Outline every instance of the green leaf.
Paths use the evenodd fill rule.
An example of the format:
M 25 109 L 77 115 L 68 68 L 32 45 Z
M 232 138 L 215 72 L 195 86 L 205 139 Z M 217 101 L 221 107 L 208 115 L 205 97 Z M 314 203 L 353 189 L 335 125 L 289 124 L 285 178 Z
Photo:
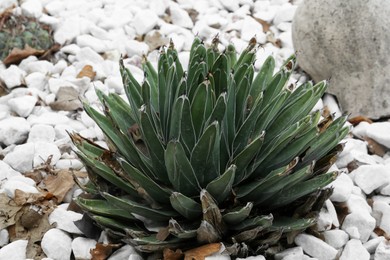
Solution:
M 206 129 L 198 141 L 195 145 L 193 150 L 191 153 L 191 157 L 190 162 L 199 182 L 202 187 L 208 183 L 209 179 L 213 179 L 219 176 L 219 162 L 215 162 L 213 155 L 216 148 L 219 149 L 219 141 L 217 137 L 219 136 L 219 126 L 218 122 L 214 122 Z
M 232 188 L 235 177 L 236 166 L 235 165 L 231 165 L 222 175 L 212 181 L 207 185 L 206 189 L 213 197 L 218 203 L 222 203 L 228 196 L 232 194 Z
M 165 162 L 169 180 L 174 188 L 181 193 L 187 196 L 193 196 L 199 194 L 200 190 L 200 186 L 195 173 L 190 163 L 180 142 L 173 140 L 168 143 L 167 148 L 165 152 Z
M 262 215 L 254 217 L 255 218 L 246 219 L 240 223 L 236 225 L 229 227 L 233 230 L 238 230 L 240 231 L 249 229 L 255 227 L 260 226 L 264 228 L 267 228 L 271 226 L 273 222 L 273 218 L 274 219 L 272 214 L 268 214 L 270 215 Z
M 206 120 L 210 115 L 212 111 L 213 103 L 211 90 L 209 81 L 203 81 L 198 87 L 194 95 L 191 106 L 191 113 L 196 135 L 198 137 L 200 136 L 204 127 Z
M 158 209 L 154 209 L 150 207 L 133 201 L 128 199 L 116 197 L 108 193 L 104 192 L 103 191 L 102 195 L 107 201 L 117 207 L 129 212 L 131 214 L 136 214 L 151 220 L 159 222 L 162 221 L 168 221 L 171 217 L 175 217 L 179 216 L 178 213 L 172 210 Z
M 244 206 L 233 210 L 234 211 L 227 212 L 227 213 L 223 215 L 223 219 L 227 224 L 231 225 L 235 225 L 240 223 L 249 217 L 251 211 L 253 207 L 253 203 L 251 202 L 246 202 L 248 203 Z
M 255 101 L 261 93 L 266 89 L 266 87 L 269 83 L 271 81 L 275 66 L 275 61 L 273 57 L 269 56 L 265 61 L 262 66 L 260 70 L 252 83 L 250 94 Z
M 202 208 L 200 204 L 194 200 L 178 192 L 173 192 L 171 196 L 170 197 L 170 202 L 173 208 L 183 216 L 188 219 L 191 220 L 197 219 L 202 213 Z
M 98 199 L 89 199 L 83 198 L 79 196 L 74 200 L 77 205 L 78 205 L 85 210 L 86 210 L 94 214 L 95 214 L 112 218 L 118 218 L 123 220 L 132 221 L 136 221 L 137 219 L 126 211 L 122 209 L 116 207 L 111 204 L 109 204 L 106 200 Z
M 271 231 L 276 231 L 281 230 L 284 232 L 289 232 L 297 230 L 303 230 L 315 224 L 317 219 L 313 218 L 303 218 L 299 219 L 284 217 L 280 217 L 276 219 L 275 219 L 271 227 L 267 229 Z
M 129 178 L 134 180 L 137 184 L 145 190 L 151 198 L 158 202 L 165 203 L 169 203 L 169 199 L 171 191 L 169 189 L 165 188 L 162 187 L 149 177 L 127 162 L 128 161 L 121 159 L 123 158 L 118 158 L 118 161 L 126 174 L 127 174 Z
M 182 145 L 186 148 L 186 152 L 188 156 L 192 150 L 196 142 L 195 129 L 193 125 L 193 123 L 189 99 L 185 96 L 184 98 L 183 96 L 183 103 L 182 114 L 180 125 L 180 141 L 184 144 Z

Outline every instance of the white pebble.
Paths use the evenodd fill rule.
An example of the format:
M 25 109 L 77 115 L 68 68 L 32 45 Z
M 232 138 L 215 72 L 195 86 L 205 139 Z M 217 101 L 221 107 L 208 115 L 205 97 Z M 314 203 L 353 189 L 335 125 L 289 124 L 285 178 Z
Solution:
M 74 212 L 75 211 L 69 211 L 60 207 L 58 207 L 50 214 L 48 219 L 50 224 L 56 223 L 56 228 L 60 229 L 67 232 L 74 234 L 82 234 L 82 233 L 77 227 L 74 223 L 74 221 L 78 221 L 82 218 L 82 214 Z
M 90 255 L 90 250 L 95 248 L 97 243 L 95 240 L 82 237 L 76 237 L 72 242 L 72 250 L 76 260 L 82 260 L 91 259 L 92 257 L 91 253 Z
M 30 17 L 39 18 L 42 14 L 42 10 L 43 8 L 41 2 L 38 0 L 30 0 L 23 2 L 21 5 L 22 13 L 27 16 Z
M 379 143 L 387 147 L 388 148 L 390 148 L 390 138 L 389 134 L 390 130 L 390 122 L 377 122 L 369 125 L 366 132 L 367 136 L 373 139 Z
M 27 181 L 24 181 L 20 179 L 22 178 L 29 179 L 29 178 L 21 176 L 17 176 L 20 178 L 18 179 L 15 177 L 9 179 L 3 186 L 4 191 L 7 195 L 10 198 L 14 198 L 15 192 L 16 189 L 20 190 L 26 193 L 39 193 L 39 192 L 35 186 L 35 182 L 33 185 L 27 183 Z
M 63 19 L 54 33 L 54 40 L 58 43 L 62 45 L 68 42 L 69 43 L 75 38 L 79 35 L 83 33 L 81 26 L 90 23 L 87 19 L 79 17 L 80 16 L 72 16 L 67 19 Z
M 303 249 L 300 247 L 295 247 L 291 248 L 284 250 L 283 251 L 276 254 L 275 253 L 274 259 L 277 260 L 282 260 L 286 258 L 287 257 L 294 257 L 298 259 L 303 257 Z
M 2 160 L 0 160 L 0 182 L 6 181 L 8 179 L 17 176 L 21 176 L 21 173 L 17 171 L 16 171 L 9 165 L 4 161 Z
M 9 233 L 7 229 L 5 228 L 0 230 L 0 247 L 2 247 L 8 244 L 9 242 Z
M 32 170 L 33 166 L 34 150 L 35 147 L 33 143 L 28 143 L 16 146 L 14 150 L 6 155 L 3 160 L 14 169 L 22 173 Z
M 26 72 L 22 70 L 17 66 L 15 65 L 11 65 L 10 67 L 4 70 L 0 70 L 0 80 L 2 80 L 5 84 L 7 88 L 11 89 L 15 87 L 19 86 L 23 83 L 24 77 L 26 74 Z
M 370 259 L 370 255 L 367 251 L 363 246 L 360 240 L 355 239 L 351 239 L 346 245 L 339 259 L 342 260 L 357 260 L 355 259 L 364 260 L 368 260 Z
M 30 96 L 26 95 L 28 96 L 23 96 L 10 99 L 8 103 L 12 111 L 13 111 L 21 117 L 28 117 L 34 108 L 38 100 L 35 96 Z
M 349 234 L 359 238 L 363 243 L 367 242 L 371 233 L 374 229 L 376 225 L 376 222 L 374 218 L 367 212 L 363 210 L 362 211 L 358 211 L 348 214 L 345 218 L 341 228 Z M 355 232 L 357 231 L 359 235 L 358 236 Z
M 181 8 L 175 3 L 171 3 L 170 7 L 169 8 L 171 16 L 172 22 L 174 24 L 181 27 L 190 29 L 193 28 L 193 23 L 188 13 L 188 12 Z
M 373 216 L 376 218 L 378 227 L 385 231 L 388 234 L 390 234 L 390 207 L 389 203 L 384 201 L 378 200 L 374 200 L 373 207 Z
M 378 236 L 380 237 L 373 238 L 368 241 L 365 243 L 363 245 L 370 254 L 374 254 L 376 250 L 376 249 L 381 242 L 387 240 L 382 236 Z
M 79 61 L 96 63 L 98 64 L 104 62 L 104 60 L 102 56 L 101 56 L 95 51 L 89 47 L 84 47 L 79 50 L 76 55 L 76 59 Z
M 333 221 L 331 214 L 324 208 L 322 208 L 320 212 L 317 220 L 316 227 L 318 231 L 323 231 L 331 229 Z
M 117 94 L 123 93 L 124 89 L 123 82 L 121 77 L 111 77 L 113 76 L 109 77 L 104 81 L 104 83 L 109 89 L 113 89 Z
M 276 25 L 278 25 L 283 22 L 289 22 L 293 19 L 297 6 L 289 4 L 291 3 L 286 3 L 277 11 L 273 20 L 273 24 Z
M 75 159 L 62 159 L 58 160 L 56 164 L 55 163 L 56 168 L 61 169 L 70 169 L 79 170 L 84 167 L 82 163 L 79 160 Z
M 28 88 L 32 88 L 40 90 L 45 90 L 45 89 L 47 85 L 47 79 L 45 75 L 43 73 L 39 72 L 33 72 L 25 77 L 25 82 Z
M 376 249 L 374 256 L 374 260 L 389 260 L 390 258 L 390 242 L 385 240 L 383 240 L 378 246 Z
M 19 260 L 24 260 L 26 259 L 26 255 L 28 240 L 17 240 L 13 242 L 7 245 L 6 245 L 0 249 L 0 259 Z
M 43 74 L 47 74 L 51 73 L 54 67 L 54 66 L 51 62 L 44 60 L 40 60 L 36 61 L 33 61 L 27 64 L 26 66 L 26 70 L 28 73 L 39 72 Z
M 135 249 L 131 246 L 130 245 L 126 245 L 122 247 L 114 252 L 108 259 L 109 260 L 117 260 L 128 259 L 130 255 L 136 253 Z
M 55 138 L 55 132 L 53 127 L 49 125 L 43 124 L 36 124 L 32 126 L 30 131 L 29 134 L 27 142 L 45 142 L 49 143 L 54 142 Z
M 144 42 L 142 42 L 134 40 L 130 40 L 125 43 L 126 52 L 129 57 L 138 56 L 147 55 L 147 54 L 149 50 L 149 46 Z
M 348 242 L 349 238 L 348 234 L 345 231 L 337 229 L 333 229 L 335 230 L 330 230 L 323 232 L 323 233 L 325 240 L 326 244 L 327 243 L 336 249 L 340 249 L 341 248 Z
M 36 142 L 34 143 L 35 147 L 34 152 L 34 157 L 33 166 L 35 167 L 39 166 L 47 161 L 50 156 L 51 158 L 50 165 L 55 165 L 59 159 L 60 159 L 61 155 L 60 151 L 56 145 L 52 143 L 39 141 L 41 142 Z
M 303 251 L 307 254 L 313 257 L 320 259 L 335 259 L 338 252 L 337 250 L 320 239 L 311 235 L 305 234 L 300 234 L 295 237 L 294 241 L 297 245 L 302 247 Z
M 344 173 L 342 173 L 335 181 L 330 184 L 329 185 L 329 186 L 334 188 L 333 192 L 330 198 L 332 200 L 330 201 L 339 202 L 344 202 L 348 200 L 351 195 L 353 186 L 353 182 L 349 176 Z
M 47 257 L 57 260 L 70 260 L 71 254 L 71 246 L 72 240 L 70 236 L 65 232 L 57 228 L 53 228 L 46 232 L 43 237 L 41 243 L 42 250 L 43 250 Z
M 137 13 L 134 18 L 133 22 L 133 26 L 136 30 L 136 33 L 140 35 L 146 34 L 156 26 L 158 21 L 158 17 L 153 11 L 149 10 L 142 10 Z
M 0 143 L 2 143 L 6 145 L 7 146 L 13 144 L 18 144 L 24 142 L 27 138 L 28 133 L 30 130 L 30 125 L 26 120 L 26 119 L 19 117 L 10 117 L 0 121 Z
M 77 36 L 76 41 L 78 46 L 82 47 L 81 48 L 85 47 L 89 47 L 96 52 L 100 53 L 104 52 L 109 49 L 109 48 L 106 42 L 93 36 L 86 34 L 81 35 Z
M 246 16 L 243 21 L 243 22 L 241 30 L 241 39 L 248 41 L 253 37 L 256 37 L 257 42 L 261 43 L 265 43 L 266 41 L 266 36 L 264 32 L 263 31 L 263 26 L 253 18 L 249 16 Z
M 54 126 L 60 124 L 65 124 L 69 123 L 70 119 L 66 116 L 58 113 L 52 112 L 46 112 L 38 116 L 34 115 L 30 115 L 28 118 L 28 121 L 32 124 L 30 125 L 41 124 L 45 124 Z
M 354 182 L 367 194 L 371 193 L 376 189 L 388 185 L 390 182 L 390 167 L 382 165 L 362 165 L 354 171 Z

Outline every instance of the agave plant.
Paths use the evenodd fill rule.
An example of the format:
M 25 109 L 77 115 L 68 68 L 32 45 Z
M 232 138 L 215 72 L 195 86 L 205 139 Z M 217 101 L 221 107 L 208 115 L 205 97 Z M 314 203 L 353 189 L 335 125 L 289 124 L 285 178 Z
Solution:
M 89 175 L 89 183 L 81 187 L 90 195 L 77 198 L 76 202 L 97 224 L 112 235 L 144 252 L 154 252 L 169 248 L 189 248 L 213 242 L 223 242 L 232 255 L 259 254 L 270 246 L 290 242 L 294 235 L 315 224 L 317 213 L 332 192 L 332 188 L 323 188 L 337 178 L 337 172 L 327 172 L 342 148 L 339 142 L 350 130 L 344 126 L 346 116 L 332 120 L 331 116 L 322 117 L 320 111 L 311 111 L 326 89 L 326 81 L 314 85 L 309 82 L 297 87 L 288 84 L 290 76 L 295 66 L 295 57 L 290 58 L 275 75 L 275 60 L 270 56 L 256 75 L 253 65 L 257 48 L 254 38 L 238 58 L 233 44 L 220 53 L 216 38 L 208 49 L 198 37 L 192 44 L 187 72 L 183 69 L 173 44 L 161 50 L 156 70 L 146 59 L 143 65 L 146 79 L 141 83 L 137 82 L 129 70 L 121 63 L 121 73 L 128 101 L 115 94 L 97 93 L 103 106 L 103 114 L 84 102 L 84 108 L 106 135 L 109 149 L 103 148 L 77 134 L 71 135 L 79 156 L 84 163 Z

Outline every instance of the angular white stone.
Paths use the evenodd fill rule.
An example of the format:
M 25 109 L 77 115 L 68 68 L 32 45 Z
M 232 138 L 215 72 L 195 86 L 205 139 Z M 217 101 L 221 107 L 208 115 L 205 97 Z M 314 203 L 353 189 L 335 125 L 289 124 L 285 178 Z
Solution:
M 45 88 L 47 85 L 47 76 L 42 73 L 38 72 L 34 72 L 30 74 L 28 74 L 25 78 L 25 82 L 28 88 L 32 88 L 40 90 L 45 90 Z
M 359 195 L 353 193 L 347 201 L 346 204 L 350 213 L 355 212 L 359 212 L 370 213 L 372 212 L 372 208 L 370 206 L 367 202 L 365 198 L 364 198 Z
M 368 260 L 370 259 L 370 255 L 367 251 L 363 246 L 360 240 L 355 239 L 351 239 L 353 240 L 348 241 L 339 259 L 342 260 L 357 260 L 355 259 L 364 260 Z
M 7 229 L 5 228 L 6 229 L 1 229 L 0 232 L 0 247 L 2 247 L 8 244 L 9 242 L 9 233 Z
M 82 234 L 82 233 L 77 227 L 74 223 L 74 221 L 78 221 L 82 218 L 82 214 L 71 211 L 58 207 L 50 214 L 48 219 L 50 224 L 56 223 L 56 228 L 73 234 Z
M 55 165 L 55 167 L 58 169 L 70 169 L 79 170 L 85 166 L 77 159 L 59 159 Z
M 0 182 L 4 181 L 10 178 L 17 176 L 21 176 L 21 172 L 20 174 L 18 171 L 16 171 L 9 165 L 4 161 L 2 160 L 0 160 Z
M 10 117 L 0 121 L 0 143 L 2 143 L 6 145 L 17 144 L 21 143 L 25 141 L 30 130 L 30 125 L 26 120 L 26 119 L 19 117 Z
M 305 253 L 313 257 L 320 259 L 335 259 L 337 255 L 338 251 L 334 248 L 318 238 L 311 235 L 305 234 L 299 234 L 294 240 L 295 243 L 302 248 Z
M 54 142 L 55 138 L 55 132 L 53 127 L 49 125 L 43 124 L 36 124 L 32 126 L 28 137 L 27 142 L 45 142 L 50 143 Z
M 376 189 L 390 184 L 390 167 L 382 165 L 362 165 L 354 171 L 354 180 L 355 184 L 359 186 L 366 194 L 370 194 L 372 192 Z
M 125 245 L 113 253 L 108 259 L 109 260 L 117 260 L 128 259 L 130 255 L 136 253 L 135 249 L 131 246 L 129 245 Z
M 359 238 L 363 243 L 367 242 L 371 233 L 374 229 L 376 225 L 376 222 L 374 218 L 368 213 L 364 211 L 357 211 L 351 213 L 346 216 L 343 223 L 341 228 L 345 231 L 351 235 L 351 231 L 355 229 L 356 230 L 357 230 L 359 234 Z
M 389 260 L 390 258 L 390 242 L 385 240 L 383 240 L 378 246 L 376 249 L 374 256 L 374 260 Z
M 27 64 L 26 67 L 26 71 L 29 73 L 39 72 L 43 74 L 50 74 L 52 71 L 54 67 L 54 66 L 51 62 L 44 60 L 40 60 L 36 61 L 33 61 Z
M 323 233 L 325 240 L 325 242 L 336 249 L 340 249 L 341 248 L 348 242 L 349 238 L 348 234 L 345 231 L 337 229 L 332 229 L 334 230 L 328 230 L 324 232 Z
M 23 173 L 32 170 L 33 166 L 33 161 L 35 149 L 35 145 L 32 143 L 28 143 L 16 146 L 14 150 L 6 155 L 3 160 L 6 163 L 19 172 Z
M 79 61 L 96 63 L 98 64 L 104 62 L 104 60 L 102 56 L 101 56 L 95 51 L 89 47 L 84 47 L 79 50 L 76 55 L 76 59 Z
M 217 253 L 210 256 L 205 257 L 204 259 L 207 260 L 229 260 L 231 259 L 230 256 L 229 256 L 225 254 L 221 254 Z M 247 257 L 250 259 L 248 260 L 265 260 L 265 258 L 263 256 L 260 255 L 258 256 Z M 130 260 L 130 257 L 134 254 L 130 255 L 129 260 Z M 133 259 L 136 260 L 140 260 L 138 259 Z
M 390 122 L 377 122 L 369 125 L 366 132 L 367 136 L 373 139 L 379 143 L 387 147 L 388 148 L 390 148 L 390 135 L 389 137 L 390 129 Z
M 65 3 L 60 0 L 54 0 L 52 1 L 47 1 L 49 2 L 45 5 L 45 9 L 49 12 L 48 13 L 54 16 L 60 15 L 61 11 L 65 10 Z
M 21 4 L 22 13 L 27 16 L 30 17 L 39 18 L 42 14 L 42 8 L 43 10 L 42 3 L 38 0 L 27 0 Z
M 91 253 L 90 255 L 90 250 L 95 248 L 97 243 L 95 240 L 82 237 L 76 237 L 72 242 L 72 250 L 76 260 L 80 260 L 91 259 L 92 257 Z
M 378 246 L 381 242 L 386 240 L 383 236 L 379 236 L 381 237 L 378 237 L 371 239 L 365 243 L 363 245 L 370 254 L 374 254 Z
M 241 31 L 241 39 L 248 41 L 253 37 L 256 37 L 257 42 L 260 43 L 265 43 L 266 41 L 266 36 L 264 32 L 263 31 L 263 26 L 253 18 L 249 16 L 246 16 L 243 21 Z
M 6 245 L 0 249 L 0 259 L 17 260 L 24 260 L 26 259 L 26 255 L 28 240 L 17 240 L 13 242 L 7 245 Z
M 146 43 L 137 41 L 135 40 L 130 40 L 125 43 L 125 46 L 128 57 L 132 57 L 136 55 L 138 56 L 147 55 L 148 51 L 149 51 L 149 47 Z
M 31 114 L 28 118 L 28 121 L 32 124 L 30 125 L 41 124 L 51 125 L 54 126 L 60 124 L 65 124 L 69 123 L 70 119 L 66 116 L 62 114 L 53 112 L 45 112 L 38 116 L 32 115 Z
M 341 173 L 335 181 L 330 184 L 329 185 L 329 186 L 334 188 L 333 192 L 330 198 L 332 200 L 330 201 L 339 202 L 344 202 L 348 200 L 351 195 L 353 186 L 353 182 L 350 177 L 346 174 L 345 173 Z
M 390 234 L 390 206 L 387 202 L 379 200 L 374 200 L 373 207 L 373 216 L 376 218 L 378 227 L 385 231 L 388 234 Z
M 22 96 L 20 97 L 13 98 L 8 101 L 8 103 L 12 111 L 16 112 L 20 117 L 28 117 L 34 108 L 38 100 L 37 97 L 33 96 Z
M 133 22 L 133 26 L 135 29 L 137 34 L 141 35 L 145 34 L 154 28 L 157 24 L 159 18 L 158 17 L 153 11 L 149 10 L 141 10 L 143 11 L 138 11 L 138 12 L 135 16 Z
M 337 229 L 340 225 L 338 218 L 338 215 L 334 206 L 332 202 L 329 199 L 325 201 L 325 205 L 327 209 L 329 214 L 331 215 L 332 219 L 332 223 Z
M 4 183 L 3 188 L 4 192 L 6 193 L 8 197 L 13 198 L 14 198 L 15 192 L 16 189 L 20 190 L 26 193 L 39 193 L 39 192 L 36 187 L 32 186 L 34 185 L 29 184 L 25 181 L 23 181 L 19 179 L 14 179 L 17 177 L 14 177 Z M 21 176 L 19 177 L 21 178 L 30 179 L 22 176 Z
M 76 41 L 78 46 L 82 47 L 81 48 L 85 47 L 89 47 L 96 52 L 100 53 L 104 52 L 109 49 L 109 48 L 106 42 L 93 36 L 86 34 L 81 35 L 77 36 Z
M 193 24 L 194 25 L 188 13 L 188 12 L 181 8 L 175 3 L 171 3 L 171 4 L 169 8 L 172 21 L 172 23 L 176 25 L 181 27 L 190 29 L 193 28 Z
M 74 38 L 83 33 L 84 33 L 84 29 L 81 27 L 91 23 L 87 19 L 79 17 L 80 16 L 72 16 L 70 17 L 62 20 L 60 24 L 54 33 L 54 40 L 60 44 L 62 44 L 62 45 L 67 42 L 71 42 Z
M 278 25 L 283 22 L 291 22 L 293 19 L 297 6 L 289 3 L 285 3 L 287 4 L 283 4 L 283 6 L 277 11 L 273 20 L 273 24 L 275 25 Z
M 19 86 L 23 83 L 24 77 L 26 74 L 26 72 L 22 70 L 17 66 L 15 65 L 11 65 L 10 67 L 4 70 L 0 70 L 0 80 L 2 80 L 5 84 L 7 88 L 11 89 L 15 87 Z
M 129 260 L 143 260 L 144 258 L 138 254 L 131 254 L 128 259 Z M 208 259 L 208 257 L 204 258 L 207 259 Z M 220 259 L 223 260 L 223 258 Z M 230 257 L 229 258 L 230 260 Z
M 57 260 L 70 260 L 71 252 L 72 248 L 71 247 L 72 240 L 70 236 L 65 232 L 57 228 L 53 228 L 46 232 L 43 237 L 41 243 L 42 250 L 43 250 L 47 257 Z
M 124 89 L 123 85 L 123 81 L 122 81 L 121 77 L 113 77 L 111 76 L 107 78 L 104 83 L 110 89 L 116 90 L 114 91 L 117 93 L 123 93 Z
M 55 165 L 60 158 L 61 156 L 60 150 L 58 148 L 56 144 L 45 142 L 35 142 L 34 145 L 35 145 L 33 166 L 35 167 L 39 166 L 47 161 L 49 157 L 51 157 L 51 161 L 50 163 L 51 165 Z
M 319 214 L 318 219 L 316 225 L 317 230 L 319 231 L 323 231 L 331 229 L 333 221 L 333 219 L 331 215 L 326 208 L 322 208 Z
M 274 259 L 277 260 L 282 260 L 288 257 L 294 257 L 297 259 L 302 258 L 304 254 L 303 253 L 303 249 L 300 247 L 294 247 L 292 248 L 291 248 L 284 250 L 283 251 L 276 254 L 275 253 Z

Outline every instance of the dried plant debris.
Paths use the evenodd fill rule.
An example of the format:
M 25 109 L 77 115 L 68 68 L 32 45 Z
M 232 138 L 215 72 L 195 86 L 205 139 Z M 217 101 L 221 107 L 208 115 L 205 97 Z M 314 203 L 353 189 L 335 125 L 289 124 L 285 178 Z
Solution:
M 42 56 L 47 56 L 49 51 L 50 52 L 57 50 L 59 48 L 54 43 L 52 35 L 52 30 L 50 26 L 42 24 L 35 19 L 22 16 L 17 16 L 13 14 L 11 9 L 8 9 L 0 14 L 0 58 L 5 65 L 15 64 L 19 62 L 23 59 L 31 55 Z

